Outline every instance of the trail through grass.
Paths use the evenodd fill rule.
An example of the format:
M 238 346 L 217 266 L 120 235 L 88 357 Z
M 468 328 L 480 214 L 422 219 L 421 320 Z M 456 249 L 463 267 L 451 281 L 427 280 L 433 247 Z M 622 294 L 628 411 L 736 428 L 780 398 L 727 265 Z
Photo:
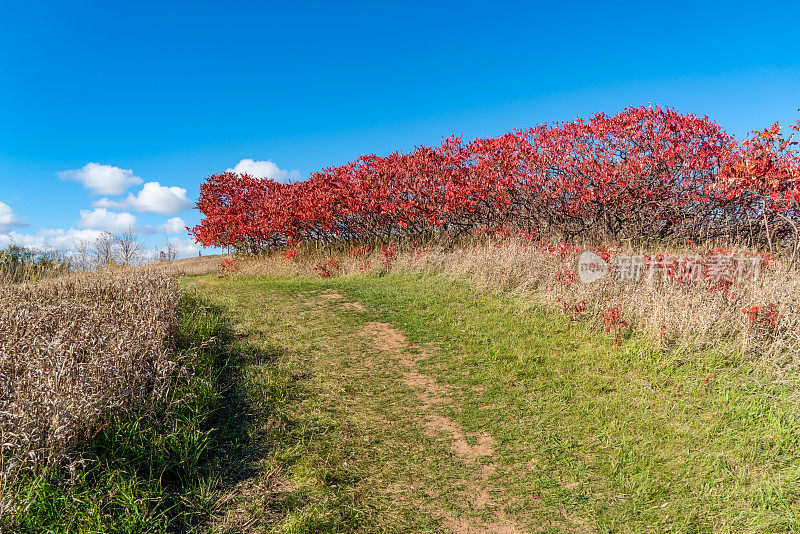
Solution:
M 683 355 L 653 350 L 640 339 L 629 339 L 618 347 L 592 329 L 505 296 L 476 294 L 463 284 L 432 276 L 390 276 L 378 278 L 223 280 L 191 277 L 185 283 L 230 312 L 238 332 L 239 375 L 231 398 L 242 412 L 224 472 L 228 473 L 210 525 L 217 532 L 344 532 L 348 531 L 475 532 L 782 532 L 799 530 L 798 414 L 789 381 L 775 382 L 747 362 L 725 354 Z

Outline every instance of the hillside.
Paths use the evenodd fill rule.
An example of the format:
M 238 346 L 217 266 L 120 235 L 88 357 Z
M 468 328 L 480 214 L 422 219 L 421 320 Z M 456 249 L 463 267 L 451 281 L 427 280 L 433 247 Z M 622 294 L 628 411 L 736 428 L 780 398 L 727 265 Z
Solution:
M 637 335 L 616 346 L 598 337 L 595 329 L 511 297 L 477 294 L 465 284 L 437 276 L 399 274 L 384 277 L 220 279 L 189 277 L 184 285 L 228 311 L 237 331 L 238 377 L 234 404 L 242 411 L 224 432 L 239 437 L 222 461 L 223 493 L 211 520 L 216 531 L 287 531 L 606 532 L 679 531 L 704 532 L 757 532 L 797 530 L 797 418 L 792 383 L 775 381 L 760 368 L 738 357 L 696 353 L 692 358 L 658 349 Z

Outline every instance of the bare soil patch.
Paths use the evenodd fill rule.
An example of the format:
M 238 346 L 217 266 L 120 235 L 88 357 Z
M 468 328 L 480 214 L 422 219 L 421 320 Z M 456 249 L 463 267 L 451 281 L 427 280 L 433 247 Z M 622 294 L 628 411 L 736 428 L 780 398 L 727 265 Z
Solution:
M 421 405 L 422 414 L 425 419 L 425 428 L 431 436 L 438 437 L 444 434 L 450 442 L 452 450 L 464 462 L 479 470 L 479 482 L 465 479 L 462 484 L 467 488 L 466 495 L 474 509 L 480 509 L 497 505 L 491 497 L 492 486 L 490 478 L 496 471 L 496 465 L 489 460 L 494 453 L 495 443 L 490 434 L 484 432 L 476 436 L 476 445 L 470 445 L 467 434 L 455 421 L 432 410 L 434 404 L 445 404 L 453 402 L 446 388 L 439 384 L 431 377 L 416 370 L 416 364 L 430 353 L 425 352 L 415 355 L 406 350 L 409 346 L 406 336 L 387 323 L 372 322 L 367 324 L 361 329 L 361 334 L 372 341 L 378 350 L 391 353 L 403 366 L 402 374 L 404 383 L 413 389 Z M 522 532 L 521 528 L 498 508 L 493 513 L 494 520 L 488 523 L 477 524 L 464 518 L 454 517 L 444 510 L 437 510 L 437 513 L 445 518 L 444 525 L 450 532 L 457 534 L 482 533 L 511 533 Z
M 326 291 L 319 295 L 318 297 L 321 301 L 326 302 L 336 300 L 341 300 L 345 298 L 344 296 L 338 293 L 331 291 Z
M 343 303 L 338 307 L 343 310 L 348 311 L 366 312 L 366 308 L 361 304 L 357 302 L 346 302 L 348 303 Z

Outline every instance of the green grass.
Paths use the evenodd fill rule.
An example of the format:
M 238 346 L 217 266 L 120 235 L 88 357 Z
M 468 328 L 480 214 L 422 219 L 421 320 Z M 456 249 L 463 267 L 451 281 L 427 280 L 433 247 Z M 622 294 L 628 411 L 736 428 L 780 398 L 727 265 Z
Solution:
M 412 395 L 407 391 L 386 389 L 360 357 L 361 344 L 351 331 L 359 322 L 352 316 L 333 323 L 323 309 L 305 306 L 295 293 L 302 286 L 291 282 L 277 287 L 235 282 L 218 291 L 218 286 L 204 287 L 202 292 L 221 306 L 230 309 L 239 335 L 233 351 L 241 356 L 235 402 L 246 415 L 236 427 L 243 429 L 227 457 L 228 487 L 227 506 L 211 525 L 213 531 L 341 532 L 346 531 L 394 531 L 401 528 L 421 532 L 434 530 L 436 522 L 413 506 L 394 506 L 388 494 L 373 491 L 377 480 L 411 485 L 414 471 L 395 465 L 396 458 L 405 459 L 405 439 L 399 427 L 387 426 L 386 415 L 398 417 L 387 405 L 387 399 L 408 403 Z M 363 396 L 346 396 L 346 391 L 359 391 Z
M 353 296 L 385 310 L 388 318 L 410 330 L 418 341 L 436 341 L 444 350 L 428 362 L 428 372 L 440 374 L 465 394 L 449 414 L 468 428 L 489 430 L 501 444 L 502 462 L 509 466 L 506 483 L 524 510 L 535 506 L 537 500 L 545 506 L 537 521 L 546 522 L 563 508 L 599 531 L 714 531 L 757 532 L 798 530 L 798 437 L 798 414 L 791 384 L 772 384 L 761 370 L 729 354 L 679 355 L 654 351 L 638 338 L 614 348 L 606 336 L 535 307 L 498 296 L 475 296 L 467 287 L 441 279 L 408 277 L 382 281 L 377 292 L 371 286 L 352 292 Z M 474 385 L 486 386 L 486 392 L 475 393 Z
M 156 410 L 115 417 L 108 421 L 87 444 L 85 455 L 89 462 L 71 477 L 62 469 L 50 469 L 23 477 L 5 491 L 4 498 L 15 498 L 21 505 L 0 521 L 0 531 L 40 533 L 185 532 L 202 523 L 208 516 L 217 485 L 211 459 L 217 446 L 213 430 L 215 411 L 222 396 L 221 380 L 225 374 L 229 328 L 221 316 L 191 297 L 184 297 L 174 360 L 195 372 L 187 379 L 178 377 L 167 397 L 156 405 Z
M 405 333 L 414 344 L 439 347 L 419 363 L 419 370 L 451 389 L 452 402 L 434 408 L 473 435 L 487 430 L 497 443 L 494 460 L 499 466 L 490 483 L 502 493 L 501 508 L 523 526 L 554 532 L 581 530 L 605 532 L 782 532 L 799 530 L 800 464 L 798 457 L 798 413 L 794 399 L 795 383 L 772 381 L 767 373 L 731 353 L 681 354 L 658 351 L 635 336 L 616 347 L 605 334 L 509 296 L 477 294 L 464 284 L 440 277 L 401 275 L 376 278 L 358 277 L 327 280 L 239 280 L 204 286 L 202 292 L 230 311 L 241 334 L 240 351 L 253 351 L 253 358 L 242 367 L 241 393 L 253 408 L 248 423 L 250 444 L 264 452 L 252 458 L 249 486 L 230 489 L 230 503 L 213 525 L 218 531 L 235 531 L 243 520 L 264 531 L 301 532 L 336 531 L 439 531 L 443 514 L 486 520 L 488 510 L 470 509 L 460 491 L 476 474 L 451 452 L 446 440 L 428 437 L 413 392 L 402 382 L 396 361 L 374 350 L 357 333 L 367 321 L 386 321 Z M 331 288 L 368 308 L 366 313 L 340 310 L 335 302 L 313 302 L 313 293 Z
M 729 350 L 690 355 L 658 350 L 635 334 L 618 346 L 604 333 L 512 296 L 476 293 L 465 284 L 439 276 L 394 275 L 329 279 L 210 279 L 189 276 L 182 282 L 212 309 L 187 301 L 182 321 L 181 350 L 198 379 L 180 385 L 196 394 L 190 404 L 165 404 L 155 417 L 117 419 L 92 439 L 90 451 L 95 460 L 68 483 L 60 472 L 39 473 L 13 488 L 31 507 L 5 522 L 13 532 L 442 532 L 447 517 L 461 517 L 473 524 L 489 523 L 501 513 L 532 532 L 800 532 L 800 433 L 794 380 L 779 380 Z M 478 434 L 488 431 L 495 443 L 492 462 L 497 468 L 488 479 L 452 450 L 449 439 L 426 431 L 426 415 L 414 390 L 405 383 L 397 359 L 360 333 L 365 323 L 386 322 L 407 336 L 406 354 L 425 352 L 416 369 L 447 390 L 450 401 L 432 405 L 429 412 L 454 421 L 473 445 Z M 340 301 L 320 298 L 328 290 L 365 306 L 365 313 L 339 307 Z M 485 484 L 493 501 L 481 507 L 471 506 L 470 491 Z M 213 337 L 219 341 L 190 351 Z

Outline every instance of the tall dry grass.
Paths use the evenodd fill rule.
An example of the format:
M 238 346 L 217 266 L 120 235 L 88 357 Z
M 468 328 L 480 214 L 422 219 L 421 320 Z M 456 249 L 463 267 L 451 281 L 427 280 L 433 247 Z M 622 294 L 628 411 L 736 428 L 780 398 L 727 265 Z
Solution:
M 55 252 L 44 252 L 13 245 L 0 251 L 0 284 L 17 283 L 55 277 L 68 273 L 74 267 L 65 255 Z
M 510 291 L 527 299 L 542 303 L 571 317 L 589 319 L 601 326 L 603 313 L 610 308 L 617 308 L 630 329 L 642 332 L 655 342 L 671 349 L 688 353 L 702 351 L 742 352 L 782 373 L 797 370 L 800 360 L 800 275 L 778 264 L 772 268 L 762 267 L 758 275 L 735 283 L 724 291 L 711 278 L 679 283 L 657 275 L 635 282 L 619 281 L 610 276 L 591 283 L 583 283 L 571 275 L 576 274 L 579 255 L 576 251 L 562 256 L 516 242 L 506 244 L 434 253 L 423 259 L 412 259 L 407 266 L 421 270 L 442 272 L 470 281 L 480 288 Z M 698 254 L 709 258 L 711 251 L 673 251 L 659 251 L 669 255 Z M 630 256 L 657 253 L 656 251 L 632 250 L 625 253 Z M 774 325 L 764 313 L 766 309 L 773 309 Z M 744 310 L 759 309 L 754 318 Z
M 580 251 L 601 249 L 605 247 L 546 247 L 534 245 L 524 240 L 504 239 L 482 241 L 459 247 L 434 246 L 392 251 L 376 249 L 369 252 L 355 250 L 333 252 L 314 249 L 301 251 L 295 258 L 287 259 L 280 254 L 238 259 L 226 268 L 227 274 L 245 276 L 306 276 L 377 275 L 406 272 L 443 274 L 469 283 L 477 290 L 507 292 L 532 305 L 542 305 L 576 319 L 589 320 L 604 335 L 603 313 L 612 308 L 618 309 L 625 324 L 622 334 L 640 331 L 655 343 L 676 352 L 737 353 L 758 361 L 782 376 L 797 370 L 800 365 L 800 273 L 778 262 L 762 265 L 758 274 L 721 292 L 711 279 L 679 283 L 657 276 L 638 282 L 621 282 L 610 276 L 586 285 L 576 277 Z M 662 253 L 673 256 L 698 255 L 708 258 L 714 251 L 700 248 L 682 250 L 640 249 L 617 250 L 618 254 L 636 255 Z M 731 254 L 754 253 L 733 247 Z
M 159 262 L 153 265 L 153 266 L 163 270 L 175 276 L 184 276 L 205 275 L 217 272 L 221 261 L 231 257 L 231 255 L 210 255 L 200 257 L 179 259 Z
M 162 395 L 176 364 L 168 358 L 178 314 L 179 299 L 175 280 L 166 273 L 154 270 L 137 269 L 117 272 L 82 273 L 36 283 L 0 284 L 0 431 L 2 482 L 25 469 L 70 460 L 79 443 L 96 432 L 110 416 L 134 410 Z

